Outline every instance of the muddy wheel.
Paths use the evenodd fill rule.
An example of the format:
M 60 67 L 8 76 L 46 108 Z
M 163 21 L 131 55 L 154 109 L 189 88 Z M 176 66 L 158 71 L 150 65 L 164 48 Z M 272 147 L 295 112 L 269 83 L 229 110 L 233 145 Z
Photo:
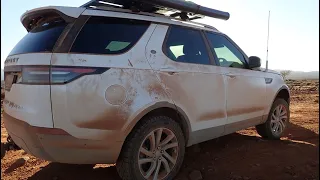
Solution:
M 139 124 L 133 130 L 129 135 L 126 140 L 119 157 L 116 166 L 121 179 L 128 180 L 158 179 L 165 180 L 170 180 L 174 178 L 178 172 L 182 164 L 185 151 L 185 139 L 179 124 L 170 118 L 163 116 L 153 116 L 145 119 Z
M 6 150 L 6 145 L 3 143 L 1 143 L 1 159 L 5 156 Z
M 276 99 L 271 108 L 267 121 L 263 124 L 256 126 L 256 131 L 257 129 L 258 134 L 264 138 L 273 139 L 280 139 L 284 132 L 287 128 L 289 124 L 290 112 L 288 103 L 283 99 Z

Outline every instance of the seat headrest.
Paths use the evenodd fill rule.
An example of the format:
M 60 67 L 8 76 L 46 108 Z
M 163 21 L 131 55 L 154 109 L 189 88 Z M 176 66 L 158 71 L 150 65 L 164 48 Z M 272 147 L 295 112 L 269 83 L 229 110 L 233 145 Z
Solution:
M 195 55 L 199 53 L 199 50 L 194 45 L 192 42 L 187 42 L 185 45 L 184 43 L 183 52 L 185 55 Z

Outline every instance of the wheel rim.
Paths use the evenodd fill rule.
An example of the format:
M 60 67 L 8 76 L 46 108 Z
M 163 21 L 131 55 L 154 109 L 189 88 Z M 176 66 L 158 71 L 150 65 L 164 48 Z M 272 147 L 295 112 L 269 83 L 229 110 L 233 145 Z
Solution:
M 140 146 L 138 157 L 139 170 L 145 179 L 153 179 L 151 180 L 163 179 L 167 177 L 174 167 L 177 161 L 178 154 L 179 150 L 178 142 L 176 137 L 174 133 L 170 130 L 165 128 L 158 128 L 149 133 L 145 138 Z
M 286 123 L 288 118 L 288 114 L 286 109 L 284 105 L 278 105 L 274 110 L 271 117 L 271 129 L 273 134 L 275 135 L 279 135 L 283 132 L 286 127 Z

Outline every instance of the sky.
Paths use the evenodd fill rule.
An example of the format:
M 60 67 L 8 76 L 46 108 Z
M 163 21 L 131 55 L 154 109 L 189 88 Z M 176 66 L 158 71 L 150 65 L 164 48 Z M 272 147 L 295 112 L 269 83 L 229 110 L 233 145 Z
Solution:
M 285 69 L 297 71 L 319 71 L 319 0 L 209 0 L 193 0 L 195 3 L 212 8 L 229 12 L 230 14 L 230 19 L 226 21 L 207 17 L 198 21 L 215 27 L 233 39 L 244 51 L 249 56 L 257 56 L 261 58 L 262 62 L 262 67 L 265 67 L 267 45 L 268 15 L 268 11 L 271 10 L 270 21 L 269 58 L 269 69 Z M 43 6 L 53 5 L 60 6 L 73 6 L 77 7 L 85 3 L 90 0 L 34 0 L 30 1 L 20 0 L 1 0 L 1 62 L 2 66 L 7 56 L 12 49 L 27 32 L 22 25 L 20 21 L 21 15 L 27 10 Z

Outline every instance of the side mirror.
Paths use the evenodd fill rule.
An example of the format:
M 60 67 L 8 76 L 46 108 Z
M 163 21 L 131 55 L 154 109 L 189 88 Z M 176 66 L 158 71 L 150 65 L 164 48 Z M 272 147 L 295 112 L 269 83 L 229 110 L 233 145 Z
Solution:
M 254 56 L 250 56 L 248 60 L 249 60 L 248 64 L 250 69 L 255 68 L 261 67 L 261 61 L 259 57 Z

